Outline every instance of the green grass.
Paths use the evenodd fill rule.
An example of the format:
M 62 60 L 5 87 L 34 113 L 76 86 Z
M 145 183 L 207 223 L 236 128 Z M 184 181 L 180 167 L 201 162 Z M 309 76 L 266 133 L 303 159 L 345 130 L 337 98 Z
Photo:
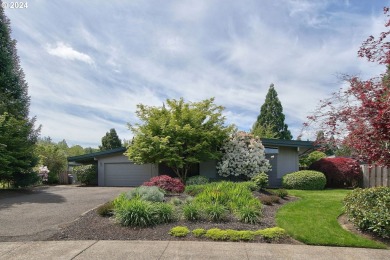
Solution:
M 384 244 L 361 237 L 345 230 L 339 224 L 337 219 L 343 212 L 343 208 L 342 199 L 352 191 L 346 190 L 323 190 L 319 191 L 289 190 L 289 194 L 301 198 L 300 200 L 284 205 L 277 213 L 276 220 L 278 226 L 286 230 L 289 235 L 298 240 L 307 244 L 316 245 L 339 246 L 374 248 L 388 248 Z

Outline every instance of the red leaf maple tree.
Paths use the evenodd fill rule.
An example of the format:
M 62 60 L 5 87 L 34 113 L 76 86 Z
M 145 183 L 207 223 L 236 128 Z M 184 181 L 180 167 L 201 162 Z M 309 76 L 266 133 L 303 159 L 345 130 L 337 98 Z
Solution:
M 307 128 L 312 123 L 317 122 L 328 137 L 332 136 L 337 144 L 346 146 L 351 149 L 353 157 L 366 163 L 380 165 L 390 165 L 390 43 L 387 38 L 390 33 L 390 19 L 389 8 L 385 6 L 384 10 L 387 20 L 385 26 L 387 31 L 381 33 L 379 37 L 370 36 L 367 40 L 363 42 L 358 52 L 358 56 L 366 59 L 371 62 L 375 62 L 386 66 L 386 72 L 368 80 L 363 80 L 357 77 L 347 75 L 342 78 L 348 82 L 348 88 L 335 93 L 328 99 L 321 101 L 320 105 L 316 110 L 313 115 L 308 117 L 309 122 L 304 124 Z

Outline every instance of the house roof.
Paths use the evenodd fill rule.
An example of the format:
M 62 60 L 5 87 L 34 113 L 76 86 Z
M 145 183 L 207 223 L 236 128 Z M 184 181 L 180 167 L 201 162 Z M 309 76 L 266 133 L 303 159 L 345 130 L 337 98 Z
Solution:
M 271 139 L 261 138 L 262 144 L 265 146 L 272 146 L 293 147 L 310 148 L 314 148 L 314 145 L 312 141 L 308 141 L 292 140 L 273 139 Z
M 92 153 L 76 156 L 66 158 L 70 164 L 72 163 L 87 164 L 91 164 L 95 163 L 97 158 L 102 157 L 108 156 L 116 154 L 123 154 L 127 150 L 124 146 L 119 148 L 109 150 Z M 263 145 L 269 147 L 293 147 L 310 148 L 314 148 L 313 142 L 309 141 L 288 140 L 274 139 L 268 139 L 262 138 L 261 140 Z
M 127 149 L 124 147 L 119 147 L 121 148 L 116 148 L 109 150 L 102 151 L 93 153 L 85 154 L 82 155 L 69 157 L 67 158 L 68 162 L 77 163 L 81 163 L 85 164 L 90 163 L 94 163 L 95 160 L 96 162 L 95 158 L 109 156 L 109 155 L 118 154 L 123 154 Z

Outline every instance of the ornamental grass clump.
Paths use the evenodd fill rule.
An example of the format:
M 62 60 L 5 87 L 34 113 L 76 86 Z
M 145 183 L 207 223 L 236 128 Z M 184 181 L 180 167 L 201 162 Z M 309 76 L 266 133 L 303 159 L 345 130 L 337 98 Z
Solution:
M 247 223 L 257 223 L 262 214 L 262 206 L 259 200 L 252 195 L 252 193 L 246 184 L 229 182 L 223 181 L 224 182 L 212 183 L 203 186 L 203 191 L 198 194 L 194 199 L 191 206 L 187 205 L 183 209 L 186 219 L 193 218 L 192 215 L 196 215 L 198 220 L 203 213 L 208 219 L 214 221 L 220 221 L 225 219 L 225 214 L 230 213 L 240 221 Z
M 159 202 L 152 202 L 140 199 L 139 197 L 128 199 L 126 194 L 123 193 L 119 196 L 113 201 L 114 211 L 114 215 L 116 219 L 120 224 L 124 226 L 141 227 L 147 227 L 152 226 L 163 223 L 167 223 L 175 220 L 174 207 L 170 204 Z

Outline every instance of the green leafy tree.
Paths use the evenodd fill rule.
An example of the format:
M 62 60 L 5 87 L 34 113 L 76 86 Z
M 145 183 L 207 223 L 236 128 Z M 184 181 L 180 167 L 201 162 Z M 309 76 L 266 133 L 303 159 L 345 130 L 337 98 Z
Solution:
M 64 150 L 67 152 L 67 156 L 76 156 L 85 154 L 85 151 L 83 147 L 79 145 L 74 145 L 69 148 Z
M 275 139 L 277 138 L 277 134 L 278 133 L 274 132 L 274 126 L 270 125 L 264 125 L 256 124 L 256 122 L 252 128 L 251 133 L 252 134 L 257 137 L 262 138 Z
M 273 84 L 271 84 L 266 96 L 265 103 L 261 107 L 260 114 L 257 119 L 253 127 L 251 132 L 255 134 L 257 132 L 266 134 L 266 136 L 262 136 L 256 135 L 262 138 L 271 138 L 291 140 L 292 136 L 288 129 L 288 125 L 284 123 L 285 119 L 285 115 L 283 113 L 283 108 L 279 99 L 276 91 Z M 270 131 L 269 127 L 272 127 L 272 131 Z
M 33 130 L 34 120 L 30 120 L 17 119 L 6 112 L 3 116 L 3 121 L 0 125 L 0 151 L 1 149 L 0 157 L 0 161 L 2 164 L 0 168 L 0 180 L 16 187 L 27 186 L 33 183 L 39 179 L 34 179 L 33 175 L 38 176 L 33 170 L 34 166 L 38 163 L 38 158 L 35 153 L 35 145 L 39 131 L 37 130 Z M 22 180 L 24 176 L 26 180 Z
M 90 147 L 86 147 L 85 149 L 84 147 L 84 154 L 87 154 L 97 152 L 99 151 L 99 149 Z
M 133 162 L 138 163 L 164 163 L 174 171 L 181 180 L 185 180 L 188 172 L 192 165 L 206 160 L 219 159 L 222 154 L 220 149 L 225 141 L 233 130 L 233 126 L 225 126 L 225 118 L 222 114 L 224 108 L 214 104 L 214 98 L 207 99 L 199 102 L 192 102 L 186 103 L 182 98 L 178 100 L 172 99 L 168 99 L 163 107 L 152 107 L 138 104 L 136 113 L 142 123 L 133 125 L 129 124 L 130 129 L 134 135 L 133 143 L 128 148 L 126 153 Z
M 34 153 L 36 140 L 40 129 L 35 129 L 34 124 L 36 119 L 29 119 L 29 106 L 30 98 L 28 95 L 28 85 L 24 78 L 24 74 L 19 64 L 19 60 L 16 49 L 16 41 L 11 38 L 10 20 L 5 15 L 3 9 L 0 4 L 0 115 L 2 115 L 2 123 L 0 129 L 1 158 L 0 181 L 8 182 L 17 187 L 26 186 L 35 182 L 34 177 L 33 168 L 36 164 L 38 160 Z
M 102 145 L 100 146 L 99 147 L 101 151 L 108 150 L 116 148 L 122 147 L 122 145 L 121 141 L 118 136 L 115 129 L 113 127 L 109 132 L 108 131 L 104 137 L 102 137 Z
M 308 167 L 313 163 L 323 158 L 326 158 L 327 156 L 324 152 L 318 151 L 314 151 L 309 154 L 305 156 L 302 156 L 299 160 L 300 166 L 303 167 Z
M 42 142 L 38 142 L 37 146 L 36 151 L 39 157 L 39 165 L 43 166 L 47 166 L 49 170 L 48 179 L 48 183 L 58 183 L 59 179 L 58 177 L 61 172 L 66 170 L 67 164 L 67 158 L 66 149 L 60 144 Z

